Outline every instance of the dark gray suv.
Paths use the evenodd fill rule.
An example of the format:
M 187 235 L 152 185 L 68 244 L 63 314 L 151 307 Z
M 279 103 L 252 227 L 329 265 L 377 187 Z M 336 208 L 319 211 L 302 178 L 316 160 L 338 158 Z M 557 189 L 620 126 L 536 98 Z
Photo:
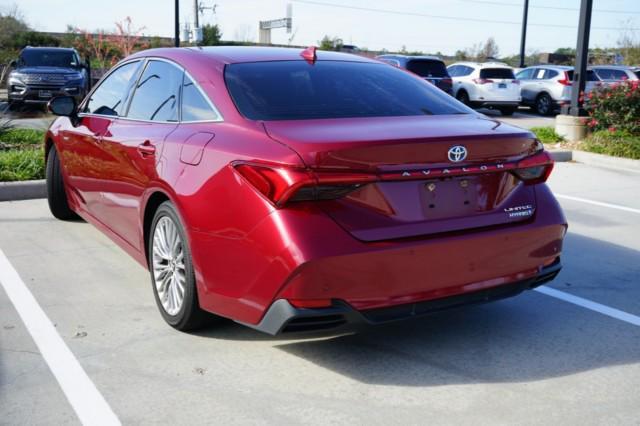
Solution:
M 78 102 L 82 99 L 89 89 L 89 78 L 88 67 L 80 62 L 80 58 L 76 50 L 71 48 L 27 47 L 21 51 L 17 60 L 12 62 L 14 69 L 9 75 L 7 91 L 9 102 L 14 106 L 26 103 L 37 104 L 45 104 L 53 97 L 63 95 L 72 96 L 76 98 Z

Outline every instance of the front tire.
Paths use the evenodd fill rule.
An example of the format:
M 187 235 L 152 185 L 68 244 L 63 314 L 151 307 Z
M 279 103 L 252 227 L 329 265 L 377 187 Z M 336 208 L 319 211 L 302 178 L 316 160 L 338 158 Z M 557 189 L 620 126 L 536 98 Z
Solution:
M 536 110 L 540 115 L 547 116 L 552 114 L 553 110 L 553 100 L 547 93 L 543 93 L 537 97 L 535 105 Z
M 184 228 L 177 212 L 172 203 L 166 201 L 159 206 L 153 218 L 148 245 L 148 251 L 149 267 L 155 300 L 163 317 L 168 324 L 180 331 L 186 331 L 198 328 L 205 324 L 208 315 L 200 308 L 197 293 L 194 270 L 190 251 Z
M 46 181 L 48 205 L 53 216 L 60 220 L 73 220 L 78 218 L 77 214 L 69 207 L 67 196 L 60 163 L 55 145 L 50 148 L 47 160 L 46 167 Z

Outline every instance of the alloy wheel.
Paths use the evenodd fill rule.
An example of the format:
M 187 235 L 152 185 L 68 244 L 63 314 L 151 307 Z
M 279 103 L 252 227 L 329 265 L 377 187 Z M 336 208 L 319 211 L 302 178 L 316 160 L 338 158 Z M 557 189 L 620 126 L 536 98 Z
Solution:
M 186 271 L 184 261 L 184 250 L 183 243 L 176 225 L 170 217 L 164 216 L 158 220 L 154 229 L 152 251 L 152 262 L 154 282 L 161 305 L 167 314 L 174 316 L 179 313 L 184 301 L 186 282 Z

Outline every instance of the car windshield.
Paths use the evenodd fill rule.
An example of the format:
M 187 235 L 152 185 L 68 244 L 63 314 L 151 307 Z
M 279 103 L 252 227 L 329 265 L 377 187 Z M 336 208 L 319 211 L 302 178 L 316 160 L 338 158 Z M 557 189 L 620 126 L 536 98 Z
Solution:
M 447 71 L 445 66 L 443 62 L 439 61 L 431 60 L 412 60 L 408 62 L 407 67 L 408 70 L 422 77 L 434 77 L 439 78 L 448 77 Z
M 480 78 L 485 79 L 515 79 L 514 73 L 511 69 L 507 68 L 485 68 L 480 70 Z
M 313 64 L 303 61 L 277 61 L 271 62 L 240 63 L 228 65 L 225 70 L 225 79 L 229 92 L 241 114 L 252 120 L 285 120 L 374 117 L 459 114 L 472 113 L 469 109 L 429 84 L 403 71 L 385 64 L 338 61 L 318 61 Z
M 26 50 L 21 53 L 19 63 L 23 66 L 41 66 L 64 67 L 68 68 L 71 67 L 74 60 L 74 54 L 70 51 L 37 50 Z

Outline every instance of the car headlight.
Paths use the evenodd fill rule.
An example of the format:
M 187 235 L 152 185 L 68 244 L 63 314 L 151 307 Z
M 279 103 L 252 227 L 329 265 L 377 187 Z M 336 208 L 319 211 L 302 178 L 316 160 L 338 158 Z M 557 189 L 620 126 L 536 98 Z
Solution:
M 24 79 L 25 75 L 20 73 L 16 71 L 14 71 L 9 74 L 9 81 L 16 81 L 22 83 L 24 83 Z
M 68 81 L 78 80 L 82 78 L 82 74 L 78 72 L 74 73 L 68 74 L 65 74 L 65 80 Z

